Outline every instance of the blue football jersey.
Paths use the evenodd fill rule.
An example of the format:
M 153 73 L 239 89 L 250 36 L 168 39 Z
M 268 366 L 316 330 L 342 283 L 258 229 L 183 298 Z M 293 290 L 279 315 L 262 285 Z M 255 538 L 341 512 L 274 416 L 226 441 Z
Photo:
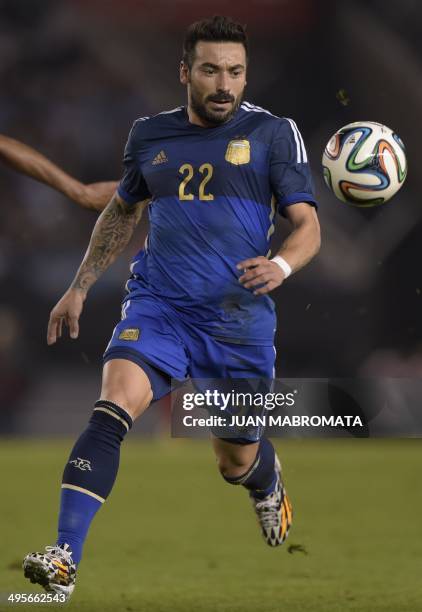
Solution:
M 287 206 L 301 201 L 316 206 L 307 154 L 300 132 L 293 120 L 278 117 L 259 107 L 244 101 L 229 122 L 210 128 L 200 127 L 189 122 L 186 108 L 182 107 L 135 121 L 129 136 L 124 155 L 124 174 L 118 189 L 119 196 L 129 205 L 150 198 L 149 211 L 150 230 L 145 245 L 135 258 L 131 268 L 133 282 L 128 282 L 132 298 L 152 294 L 164 300 L 186 321 L 223 340 L 247 344 L 273 344 L 275 326 L 274 304 L 269 296 L 253 296 L 253 290 L 244 288 L 239 282 L 240 272 L 235 265 L 245 259 L 258 256 L 269 256 L 269 243 L 273 232 L 276 209 L 283 214 Z

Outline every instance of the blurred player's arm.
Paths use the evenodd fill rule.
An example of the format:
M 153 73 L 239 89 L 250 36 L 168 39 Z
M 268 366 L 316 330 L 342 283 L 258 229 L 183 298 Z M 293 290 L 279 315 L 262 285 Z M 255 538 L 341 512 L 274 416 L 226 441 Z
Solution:
M 0 134 L 0 159 L 15 170 L 49 186 L 62 193 L 70 199 L 85 208 L 101 211 L 105 208 L 116 189 L 118 184 L 116 181 L 108 182 L 101 182 L 85 185 L 69 175 L 39 152 L 19 141 Z
M 71 338 L 77 338 L 79 333 L 79 318 L 88 292 L 91 287 L 124 249 L 128 243 L 149 199 L 129 206 L 116 192 L 109 203 L 96 222 L 87 251 L 71 285 L 64 295 L 53 309 L 50 315 L 47 334 L 47 344 L 54 344 L 57 338 L 61 337 L 63 321 L 69 328 Z
M 294 228 L 291 232 L 276 255 L 282 257 L 288 264 L 294 273 L 306 265 L 319 251 L 321 242 L 319 221 L 314 207 L 306 203 L 301 202 L 286 207 L 285 213 Z M 245 288 L 253 288 L 260 285 L 265 285 L 253 291 L 255 295 L 262 295 L 268 293 L 283 283 L 285 274 L 278 264 L 265 257 L 262 256 L 241 261 L 236 267 L 247 271 L 239 279 Z

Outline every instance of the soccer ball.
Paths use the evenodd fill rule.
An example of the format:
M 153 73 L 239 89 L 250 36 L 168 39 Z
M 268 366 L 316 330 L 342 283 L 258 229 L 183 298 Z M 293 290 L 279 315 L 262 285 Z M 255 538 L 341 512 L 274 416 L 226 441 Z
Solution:
M 351 123 L 343 127 L 334 134 L 327 144 L 323 154 L 322 161 L 324 177 L 326 184 L 341 201 L 360 207 L 370 207 L 377 206 L 386 202 L 394 196 L 403 184 L 407 174 L 407 163 L 404 145 L 400 138 L 389 128 L 379 123 L 366 121 Z

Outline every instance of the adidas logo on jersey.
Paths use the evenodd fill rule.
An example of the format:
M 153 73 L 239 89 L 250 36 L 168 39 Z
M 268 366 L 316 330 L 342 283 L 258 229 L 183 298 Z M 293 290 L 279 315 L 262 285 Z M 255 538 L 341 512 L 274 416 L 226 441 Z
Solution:
M 156 165 L 168 162 L 168 159 L 165 152 L 162 149 L 154 158 L 152 162 L 152 165 Z

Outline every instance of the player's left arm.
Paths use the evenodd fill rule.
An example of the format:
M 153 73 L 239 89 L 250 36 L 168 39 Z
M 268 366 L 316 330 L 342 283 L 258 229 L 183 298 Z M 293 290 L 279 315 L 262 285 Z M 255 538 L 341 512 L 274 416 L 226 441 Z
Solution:
M 271 187 L 279 213 L 288 218 L 294 228 L 277 254 L 279 264 L 262 256 L 247 259 L 237 264 L 238 269 L 243 269 L 244 273 L 239 279 L 245 288 L 252 289 L 255 295 L 262 295 L 268 293 L 283 283 L 287 275 L 298 270 L 304 266 L 313 258 L 320 248 L 320 229 L 316 211 L 317 204 L 313 191 L 313 183 L 305 146 L 301 135 L 294 121 L 290 119 L 281 119 L 276 121 L 270 155 L 269 175 Z
M 305 266 L 319 251 L 321 242 L 319 221 L 314 207 L 304 202 L 299 202 L 286 207 L 285 214 L 293 226 L 293 229 L 276 255 L 282 257 L 289 265 L 293 273 Z M 264 285 L 254 291 L 254 295 L 262 295 L 268 293 L 282 284 L 285 278 L 285 273 L 279 265 L 263 256 L 245 260 L 237 264 L 237 268 L 247 270 L 239 279 L 245 288 L 252 289 L 257 286 Z

